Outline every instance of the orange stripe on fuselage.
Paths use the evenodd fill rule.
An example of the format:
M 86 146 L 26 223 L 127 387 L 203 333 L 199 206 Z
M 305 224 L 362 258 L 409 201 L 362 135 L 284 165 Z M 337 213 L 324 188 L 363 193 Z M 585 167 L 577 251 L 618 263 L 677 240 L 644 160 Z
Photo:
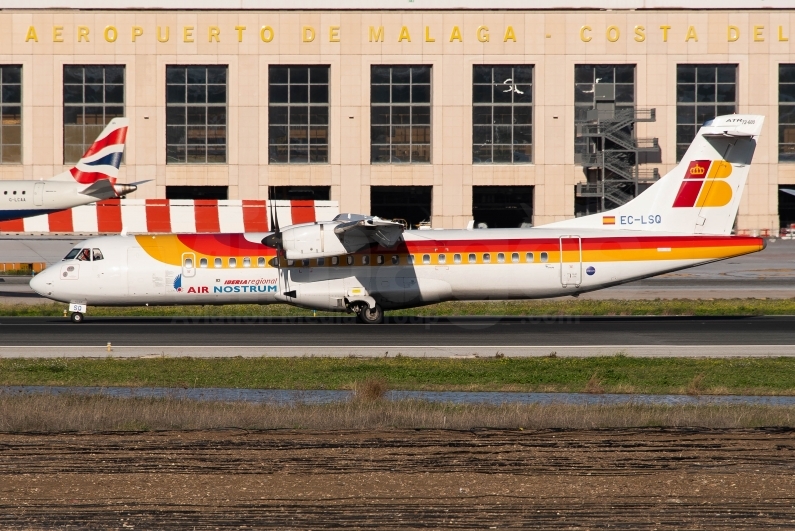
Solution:
M 687 236 L 649 236 L 645 237 L 602 237 L 582 239 L 582 262 L 652 261 L 663 260 L 705 260 L 725 258 L 756 252 L 764 248 L 764 239 L 749 237 Z M 477 253 L 477 263 L 482 263 L 482 253 L 491 253 L 491 264 L 497 264 L 497 253 L 506 254 L 504 264 L 512 263 L 511 253 L 535 253 L 534 261 L 538 263 L 541 252 L 546 252 L 550 263 L 560 262 L 560 240 L 556 238 L 538 239 L 464 240 L 404 242 L 393 248 L 374 247 L 354 255 L 418 255 L 414 266 L 424 265 L 419 255 L 431 254 L 431 265 L 438 264 L 438 254 L 447 255 Z M 137 240 L 150 256 L 164 263 L 180 266 L 184 252 L 193 252 L 199 257 L 213 258 L 275 256 L 275 250 L 256 242 L 247 241 L 243 234 L 191 234 L 187 235 L 171 235 L 137 236 Z M 577 239 L 568 238 L 563 241 L 563 262 L 579 261 L 580 255 Z M 390 260 L 385 260 L 384 266 L 379 266 L 375 260 L 370 260 L 371 265 L 381 267 L 390 265 Z M 453 256 L 447 256 L 446 265 L 454 266 Z M 467 265 L 468 259 L 461 259 L 461 265 Z M 345 266 L 342 259 L 340 265 Z

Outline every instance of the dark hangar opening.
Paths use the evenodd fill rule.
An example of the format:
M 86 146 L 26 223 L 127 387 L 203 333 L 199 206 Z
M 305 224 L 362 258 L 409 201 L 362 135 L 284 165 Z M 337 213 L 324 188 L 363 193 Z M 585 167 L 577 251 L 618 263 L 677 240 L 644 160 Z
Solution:
M 473 186 L 473 199 L 472 214 L 476 228 L 507 228 L 530 227 L 533 223 L 534 186 Z
M 228 186 L 166 186 L 166 198 L 180 200 L 228 200 Z
M 327 201 L 331 200 L 330 193 L 331 186 L 270 186 L 268 194 L 269 199 L 278 200 L 304 200 Z
M 371 215 L 389 219 L 400 219 L 405 220 L 410 228 L 415 228 L 422 222 L 430 222 L 432 207 L 432 186 L 371 186 Z

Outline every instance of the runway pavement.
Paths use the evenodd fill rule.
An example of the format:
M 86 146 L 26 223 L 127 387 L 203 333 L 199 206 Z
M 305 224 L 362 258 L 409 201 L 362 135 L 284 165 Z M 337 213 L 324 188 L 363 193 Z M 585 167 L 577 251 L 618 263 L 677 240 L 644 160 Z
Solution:
M 379 326 L 357 324 L 352 318 L 293 318 L 289 319 L 212 317 L 206 318 L 95 318 L 76 325 L 63 318 L 0 318 L 0 357 L 21 357 L 191 356 L 200 357 L 263 356 L 412 356 L 442 357 L 493 356 L 499 353 L 509 356 L 587 356 L 624 354 L 634 356 L 732 357 L 737 356 L 795 356 L 795 316 L 777 317 L 594 317 L 504 318 L 469 317 L 465 318 L 394 318 Z

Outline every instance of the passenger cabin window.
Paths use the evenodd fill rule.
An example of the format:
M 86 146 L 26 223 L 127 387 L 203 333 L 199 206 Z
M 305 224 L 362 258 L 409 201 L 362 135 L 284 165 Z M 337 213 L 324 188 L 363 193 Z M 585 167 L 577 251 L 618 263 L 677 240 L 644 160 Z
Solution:
M 347 256 L 347 264 L 349 265 L 353 265 L 354 261 L 354 257 L 352 256 Z
M 68 260 L 75 259 L 80 252 L 80 248 L 77 248 L 73 249 L 65 256 L 63 260 Z
M 367 255 L 363 256 L 362 257 L 362 265 L 369 265 L 370 261 L 370 257 Z
M 505 254 L 503 253 L 498 253 L 497 258 L 498 263 L 504 263 L 505 261 Z
M 234 268 L 237 266 L 237 262 L 236 258 L 229 258 L 228 263 L 230 268 Z
M 468 261 L 471 265 L 472 264 L 477 262 L 477 259 L 476 254 L 472 253 L 471 252 L 468 256 Z
M 247 268 L 251 266 L 251 261 L 250 257 L 244 257 L 243 260 L 243 267 Z
M 540 261 L 543 262 L 548 262 L 548 253 L 546 252 L 541 252 L 540 255 Z
M 490 263 L 491 260 L 490 253 L 484 253 L 483 256 L 483 262 L 486 263 Z
M 453 260 L 455 264 L 460 264 L 461 262 L 461 255 L 459 254 L 454 254 L 454 258 Z
M 424 264 L 429 264 L 431 263 L 430 256 L 431 255 L 425 254 L 424 254 L 422 258 L 423 265 Z
M 440 254 L 438 257 L 438 263 L 441 264 L 445 264 L 446 262 L 446 255 L 444 254 Z
M 317 261 L 317 266 L 324 266 L 325 264 L 325 258 L 318 258 Z
M 376 259 L 376 263 L 381 266 L 384 262 L 384 256 L 382 255 L 378 255 Z
M 511 258 L 512 263 L 519 263 L 519 253 L 512 253 Z
M 207 268 L 208 266 L 208 262 L 207 258 L 201 258 L 200 261 L 200 267 L 203 268 Z
M 217 268 L 221 268 L 222 266 L 222 259 L 220 258 L 215 258 L 214 261 L 214 267 Z
M 415 256 L 410 254 L 408 255 L 407 256 L 407 262 L 409 265 L 413 265 L 415 262 Z
M 188 257 L 187 256 L 184 260 L 184 267 L 187 268 L 193 268 L 193 259 Z
M 331 258 L 331 263 L 333 266 L 337 266 L 339 263 L 339 258 L 335 256 Z
M 258 257 L 257 264 L 258 267 L 265 267 L 265 265 L 266 261 L 264 257 Z
M 399 257 L 398 255 L 394 255 L 391 257 L 391 261 L 393 265 L 398 265 L 399 263 Z
M 301 265 L 304 267 L 309 267 L 310 263 L 310 261 L 309 259 L 305 259 L 301 261 Z
M 534 253 L 530 252 L 525 254 L 525 261 L 529 263 L 535 262 L 534 261 Z

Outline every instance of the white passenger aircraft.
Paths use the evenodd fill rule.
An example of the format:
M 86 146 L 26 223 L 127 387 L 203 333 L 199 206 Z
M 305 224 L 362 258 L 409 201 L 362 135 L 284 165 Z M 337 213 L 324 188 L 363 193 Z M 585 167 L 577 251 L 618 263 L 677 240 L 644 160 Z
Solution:
M 383 321 L 383 310 L 416 306 L 447 300 L 524 299 L 576 295 L 643 278 L 762 250 L 766 244 L 762 238 L 730 236 L 764 117 L 749 115 L 721 116 L 704 124 L 679 165 L 632 201 L 614 210 L 533 228 L 474 230 L 406 230 L 398 223 L 374 217 L 343 214 L 331 221 L 295 225 L 269 233 L 111 236 L 88 239 L 76 247 L 60 262 L 31 279 L 30 287 L 45 297 L 69 303 L 73 321 L 82 322 L 87 305 L 174 305 L 179 304 L 286 303 L 311 309 L 354 312 L 365 324 Z
M 105 199 L 121 197 L 135 191 L 140 183 L 130 184 L 117 184 L 116 180 L 124 149 L 128 125 L 127 118 L 114 118 L 103 131 L 74 167 L 47 180 L 38 181 L 28 180 L 0 181 L 0 222 L 55 212 Z

